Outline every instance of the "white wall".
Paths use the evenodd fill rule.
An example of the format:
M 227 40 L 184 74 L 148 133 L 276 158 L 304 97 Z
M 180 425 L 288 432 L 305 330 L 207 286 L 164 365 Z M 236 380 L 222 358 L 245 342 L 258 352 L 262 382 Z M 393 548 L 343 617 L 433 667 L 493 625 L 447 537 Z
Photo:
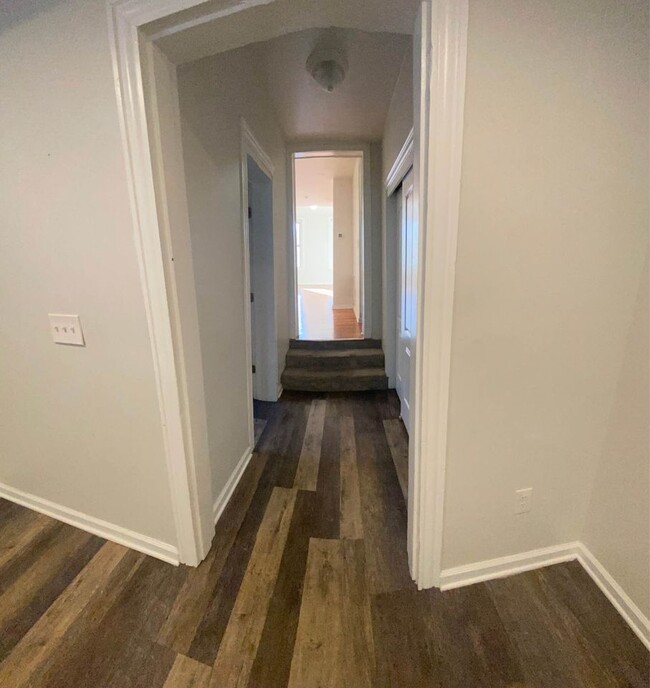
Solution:
M 362 222 L 361 209 L 362 184 L 361 169 L 361 160 L 356 160 L 352 181 L 352 252 L 353 306 L 355 317 L 361 322 L 361 280 L 362 276 L 361 269 L 361 226 Z
M 136 254 L 108 39 L 106 6 L 104 0 L 64 0 L 57 2 L 3 3 L 0 38 L 0 309 L 3 315 L 0 325 L 0 483 L 171 544 L 176 545 L 151 350 Z M 87 344 L 84 348 L 55 345 L 49 338 L 47 312 L 79 313 Z
M 624 355 L 617 375 L 615 391 L 605 429 L 605 436 L 597 466 L 582 540 L 631 597 L 646 616 L 650 617 L 650 459 L 648 425 L 650 414 L 648 387 L 649 367 L 648 334 L 649 293 L 648 262 L 640 280 L 634 314 L 625 337 Z
M 333 182 L 333 211 L 334 235 L 333 308 L 352 308 L 354 301 L 354 276 L 353 259 L 354 251 L 353 246 L 354 234 L 353 211 L 353 177 L 334 177 Z
M 412 45 L 409 44 L 405 52 L 398 78 L 395 85 L 386 117 L 382 142 L 382 156 L 383 180 L 385 180 L 403 145 L 413 125 L 413 64 Z
M 289 248 L 286 225 L 285 149 L 281 134 L 269 105 L 262 74 L 254 69 L 255 60 L 246 59 L 250 47 L 178 67 L 178 81 L 182 123 L 184 156 L 204 372 L 209 444 L 214 494 L 219 494 L 248 445 L 244 310 L 243 253 L 240 203 L 240 116 L 244 116 L 251 129 L 274 163 L 273 193 L 275 270 L 277 304 L 278 366 L 281 371 L 288 343 L 287 282 L 287 255 Z
M 331 206 L 320 206 L 313 208 L 306 206 L 296 206 L 296 218 L 301 224 L 301 261 L 297 271 L 299 285 L 333 285 L 333 280 L 333 233 L 332 229 L 333 215 L 333 210 Z
M 646 575 L 636 560 L 647 555 L 647 490 L 628 493 L 640 502 L 632 507 L 623 492 L 632 480 L 646 476 L 648 416 L 640 411 L 625 421 L 618 416 L 647 393 L 648 330 L 638 323 L 631 330 L 648 242 L 648 5 L 640 0 L 622 4 L 614 0 L 499 0 L 489 3 L 470 1 L 467 79 L 460 218 L 453 333 L 443 565 L 450 567 L 580 539 L 588 512 L 586 536 L 640 604 L 647 606 L 647 595 L 638 593 Z M 514 490 L 533 487 L 531 513 L 514 517 Z M 593 536 L 597 525 L 617 510 L 621 517 L 598 542 Z M 607 479 L 620 465 L 624 473 L 610 486 Z M 633 435 L 623 442 L 624 422 L 633 425 Z M 629 381 L 630 367 L 636 370 L 638 389 Z M 607 495 L 605 503 L 596 507 L 600 492 Z M 589 494 L 597 470 L 594 497 Z

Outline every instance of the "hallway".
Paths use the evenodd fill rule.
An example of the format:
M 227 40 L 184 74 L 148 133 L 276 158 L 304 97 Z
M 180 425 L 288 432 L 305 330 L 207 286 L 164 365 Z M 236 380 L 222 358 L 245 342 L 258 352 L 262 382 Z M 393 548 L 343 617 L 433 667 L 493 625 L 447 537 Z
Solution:
M 408 572 L 406 549 L 406 506 L 391 457 L 398 402 L 392 391 L 359 394 L 286 394 L 271 410 L 253 458 L 219 522 L 210 555 L 198 568 L 174 567 L 4 501 L 0 500 L 0 667 L 0 686 L 43 688 L 226 688 L 231 686 L 265 688 L 361 688 L 399 686 L 407 688 L 562 687 L 648 686 L 648 653 L 577 562 L 573 562 L 443 593 L 417 590 Z

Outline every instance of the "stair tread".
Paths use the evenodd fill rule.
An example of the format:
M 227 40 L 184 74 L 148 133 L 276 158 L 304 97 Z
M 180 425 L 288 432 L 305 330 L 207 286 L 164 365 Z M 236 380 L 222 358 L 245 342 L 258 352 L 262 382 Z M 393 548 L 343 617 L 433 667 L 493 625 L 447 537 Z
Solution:
M 385 352 L 380 348 L 351 348 L 349 349 L 292 349 L 287 353 L 292 357 L 317 358 L 343 358 L 349 356 L 356 357 L 373 356 L 371 355 L 383 356 Z
M 340 377 L 352 378 L 385 376 L 385 372 L 384 368 L 372 367 L 374 368 L 355 368 L 335 370 L 315 370 L 307 368 L 286 368 L 283 375 L 298 377 L 325 378 Z
M 365 338 L 361 339 L 329 340 L 301 340 L 291 339 L 289 343 L 289 347 L 291 351 L 300 350 L 330 350 L 353 349 L 362 349 L 366 350 L 370 349 L 381 348 L 381 340 L 372 338 Z

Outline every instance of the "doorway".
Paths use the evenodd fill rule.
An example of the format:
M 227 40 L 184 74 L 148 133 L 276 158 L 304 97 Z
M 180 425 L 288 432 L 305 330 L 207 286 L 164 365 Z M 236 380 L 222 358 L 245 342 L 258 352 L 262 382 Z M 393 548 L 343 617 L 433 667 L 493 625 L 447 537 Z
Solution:
M 363 302 L 363 151 L 312 151 L 293 153 L 292 158 L 294 186 L 293 184 L 295 292 L 297 339 L 316 340 L 363 339 L 364 308 Z

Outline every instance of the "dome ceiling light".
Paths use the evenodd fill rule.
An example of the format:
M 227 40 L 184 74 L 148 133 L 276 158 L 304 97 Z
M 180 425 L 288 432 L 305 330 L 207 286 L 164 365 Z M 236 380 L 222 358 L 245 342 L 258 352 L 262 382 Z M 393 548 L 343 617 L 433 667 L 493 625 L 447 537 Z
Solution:
M 348 62 L 344 49 L 333 41 L 332 34 L 327 34 L 317 45 L 308 58 L 306 64 L 306 69 L 317 84 L 330 93 L 344 80 L 348 69 Z

